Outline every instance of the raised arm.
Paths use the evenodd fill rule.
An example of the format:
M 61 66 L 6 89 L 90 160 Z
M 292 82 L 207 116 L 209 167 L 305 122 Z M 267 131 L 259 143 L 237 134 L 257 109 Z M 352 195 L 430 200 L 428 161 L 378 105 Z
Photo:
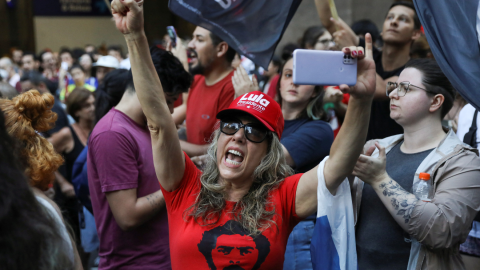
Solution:
M 340 85 L 341 91 L 350 93 L 350 99 L 344 122 L 332 146 L 330 153 L 330 157 L 326 162 L 324 172 L 325 181 L 327 187 L 332 194 L 335 194 L 336 190 L 346 177 L 351 174 L 356 163 L 357 159 L 362 152 L 366 138 L 369 122 L 372 100 L 375 92 L 376 78 L 375 64 L 373 60 L 372 43 L 371 35 L 367 33 L 366 37 L 365 56 L 362 57 L 363 52 L 361 46 L 357 53 L 358 59 L 357 84 L 350 88 L 346 85 Z M 351 47 L 350 49 L 344 48 L 342 52 L 356 54 L 351 51 L 358 47 Z
M 123 34 L 127 43 L 133 77 L 134 85 L 143 110 L 148 122 L 148 127 L 151 133 L 154 163 L 157 177 L 164 189 L 168 191 L 172 191 L 178 187 L 182 179 L 185 167 L 184 158 L 183 154 L 181 150 L 175 124 L 171 116 L 170 111 L 167 105 L 162 86 L 151 59 L 148 43 L 144 30 L 143 4 L 143 0 L 114 0 L 111 5 L 114 18 L 117 29 Z
M 330 150 L 330 158 L 325 162 L 324 173 L 325 184 L 331 194 L 335 194 L 337 189 L 340 185 L 352 172 L 358 158 L 362 151 L 366 138 L 370 115 L 371 105 L 375 88 L 375 66 L 372 53 L 372 40 L 370 34 L 366 34 L 366 49 L 364 54 L 362 47 L 352 47 L 343 49 L 343 53 L 350 54 L 358 59 L 357 69 L 357 83 L 353 88 L 346 85 L 340 85 L 342 91 L 351 95 L 344 122 Z M 303 175 L 298 184 L 296 195 L 296 212 L 299 217 L 306 217 L 315 212 L 317 205 L 317 191 L 318 179 L 317 174 L 318 166 Z
M 318 15 L 319 15 L 321 22 L 326 29 L 332 34 L 336 31 L 335 23 L 330 20 L 332 16 L 329 4 L 329 0 L 315 0 L 315 3 Z

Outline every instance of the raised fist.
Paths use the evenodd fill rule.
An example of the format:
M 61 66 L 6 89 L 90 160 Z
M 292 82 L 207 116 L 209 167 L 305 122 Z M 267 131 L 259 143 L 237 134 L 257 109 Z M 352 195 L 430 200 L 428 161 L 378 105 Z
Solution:
M 117 29 L 124 35 L 137 35 L 143 33 L 144 28 L 143 7 L 143 0 L 113 0 L 111 4 L 111 8 Z

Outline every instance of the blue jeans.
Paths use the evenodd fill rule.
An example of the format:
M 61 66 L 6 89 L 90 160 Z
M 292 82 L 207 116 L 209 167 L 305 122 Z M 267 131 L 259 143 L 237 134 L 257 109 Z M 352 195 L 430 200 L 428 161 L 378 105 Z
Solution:
M 314 228 L 314 221 L 309 219 L 302 221 L 295 226 L 288 239 L 285 255 L 284 270 L 313 270 L 311 259 L 310 249 L 311 239 L 313 234 Z

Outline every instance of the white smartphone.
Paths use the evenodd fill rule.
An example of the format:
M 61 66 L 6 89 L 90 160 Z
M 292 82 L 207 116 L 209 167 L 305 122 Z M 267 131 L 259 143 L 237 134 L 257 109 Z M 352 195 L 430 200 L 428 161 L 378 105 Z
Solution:
M 66 62 L 61 62 L 61 68 L 65 70 L 66 71 L 68 71 L 68 63 Z
M 352 86 L 356 84 L 357 78 L 357 59 L 354 59 L 340 51 L 328 51 L 310 50 L 298 49 L 293 52 L 293 83 L 300 85 L 333 85 L 335 86 L 345 84 Z

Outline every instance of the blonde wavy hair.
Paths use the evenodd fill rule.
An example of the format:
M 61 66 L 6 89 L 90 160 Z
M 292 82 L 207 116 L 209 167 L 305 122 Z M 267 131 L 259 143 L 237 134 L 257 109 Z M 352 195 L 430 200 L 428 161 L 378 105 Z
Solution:
M 39 188 L 41 190 L 47 190 L 49 185 L 54 181 L 54 173 L 63 162 L 63 158 L 59 154 L 55 152 L 51 143 L 41 136 L 38 132 L 44 132 L 50 130 L 53 126 L 57 118 L 57 114 L 51 111 L 54 103 L 54 97 L 50 94 L 41 94 L 36 90 L 31 90 L 15 97 L 11 100 L 5 99 L 0 99 L 0 110 L 3 111 L 5 118 L 5 125 L 9 134 L 20 142 L 22 146 L 20 152 L 21 158 L 28 164 L 25 170 L 25 174 L 29 179 L 31 186 Z
M 270 198 L 271 191 L 278 187 L 281 182 L 288 176 L 293 175 L 294 171 L 286 163 L 282 147 L 276 134 L 271 133 L 268 139 L 269 143 L 267 153 L 263 158 L 259 166 L 254 170 L 254 181 L 249 191 L 236 205 L 234 211 L 234 220 L 238 222 L 247 230 L 250 235 L 255 236 L 259 234 L 273 225 L 277 225 L 273 219 L 276 213 L 275 208 Z M 226 205 L 225 198 L 225 185 L 219 181 L 220 174 L 217 163 L 217 153 L 218 139 L 221 132 L 217 129 L 214 134 L 213 139 L 208 151 L 208 159 L 202 175 L 200 179 L 201 183 L 201 189 L 194 204 L 187 209 L 184 214 L 184 218 L 189 217 L 193 217 L 195 222 L 203 226 L 207 226 L 217 224 Z

